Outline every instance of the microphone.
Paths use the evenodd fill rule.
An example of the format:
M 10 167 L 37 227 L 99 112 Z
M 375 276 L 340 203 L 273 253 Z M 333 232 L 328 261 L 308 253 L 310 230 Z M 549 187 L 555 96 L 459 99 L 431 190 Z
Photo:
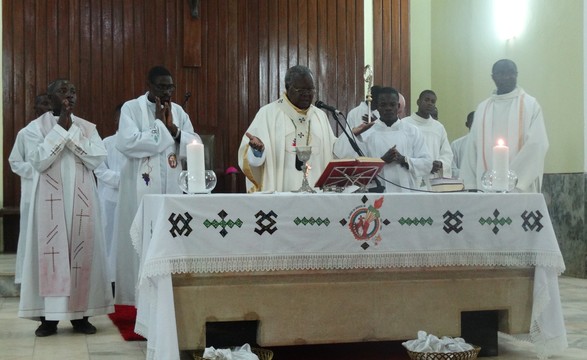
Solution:
M 341 112 L 334 107 L 329 105 L 328 105 L 322 101 L 319 100 L 315 102 L 315 106 L 319 108 L 327 110 L 332 112 L 337 115 L 342 115 L 342 112 Z

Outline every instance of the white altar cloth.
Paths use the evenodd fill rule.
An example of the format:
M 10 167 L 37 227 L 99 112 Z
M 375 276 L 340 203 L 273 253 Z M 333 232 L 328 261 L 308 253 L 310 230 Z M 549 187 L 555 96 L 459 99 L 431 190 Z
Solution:
M 462 193 L 428 194 L 284 194 L 151 195 L 145 196 L 131 227 L 133 242 L 141 259 L 137 306 L 138 312 L 135 331 L 148 339 L 147 359 L 179 359 L 171 274 L 291 270 L 459 266 L 535 267 L 534 297 L 530 338 L 540 357 L 563 351 L 567 343 L 558 288 L 558 277 L 565 268 L 542 194 L 480 194 Z

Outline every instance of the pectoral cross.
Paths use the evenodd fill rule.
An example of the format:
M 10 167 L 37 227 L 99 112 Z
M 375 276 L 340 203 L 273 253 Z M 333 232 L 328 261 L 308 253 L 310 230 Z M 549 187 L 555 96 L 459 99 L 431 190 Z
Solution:
M 54 273 L 55 271 L 55 256 L 56 254 L 60 254 L 59 252 L 55 252 L 54 247 L 51 247 L 51 252 L 45 252 L 44 255 L 51 255 L 52 257 L 52 269 Z

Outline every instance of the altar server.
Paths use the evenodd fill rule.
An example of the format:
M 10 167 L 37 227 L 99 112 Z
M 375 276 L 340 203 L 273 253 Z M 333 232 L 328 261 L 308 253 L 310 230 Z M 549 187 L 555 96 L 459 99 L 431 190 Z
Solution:
M 399 107 L 399 99 L 397 90 L 389 87 L 383 87 L 378 93 L 377 103 L 380 119 L 370 124 L 363 124 L 353 130 L 358 139 L 364 143 L 367 150 L 366 155 L 370 157 L 379 157 L 386 162 L 381 175 L 387 192 L 406 192 L 419 188 L 417 178 L 428 174 L 432 166 L 432 161 L 425 143 L 424 137 L 416 126 L 398 118 L 397 114 Z

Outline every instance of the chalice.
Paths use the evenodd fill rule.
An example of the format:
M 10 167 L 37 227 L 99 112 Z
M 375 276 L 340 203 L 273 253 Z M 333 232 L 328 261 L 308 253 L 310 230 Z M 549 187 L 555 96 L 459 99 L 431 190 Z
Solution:
M 309 185 L 307 177 L 308 171 L 308 167 L 307 162 L 310 158 L 312 152 L 311 150 L 311 146 L 296 146 L 296 155 L 299 161 L 303 163 L 302 168 L 303 174 L 303 178 L 301 188 L 294 192 L 301 192 L 316 193 L 316 191 Z

